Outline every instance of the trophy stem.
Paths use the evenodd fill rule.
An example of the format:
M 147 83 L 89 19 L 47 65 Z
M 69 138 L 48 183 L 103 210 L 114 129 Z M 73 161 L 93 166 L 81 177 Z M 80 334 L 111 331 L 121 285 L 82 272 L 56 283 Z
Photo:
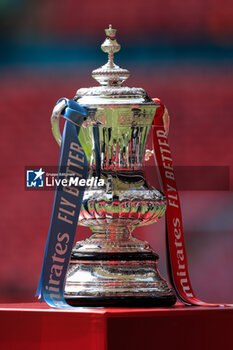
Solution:
M 121 240 L 130 239 L 130 238 L 132 235 L 132 230 L 127 226 L 121 227 L 123 226 L 114 226 L 112 224 L 109 228 L 103 229 L 101 228 L 103 227 L 94 227 L 92 226 L 90 227 L 93 233 L 91 237 L 94 239 L 95 238 L 102 238 L 116 240 Z
M 93 234 L 88 238 L 83 241 L 77 242 L 73 250 L 73 254 L 84 254 L 89 253 L 93 254 L 104 253 L 125 253 L 123 254 L 132 253 L 153 253 L 152 249 L 146 241 L 141 240 L 134 237 L 132 233 L 132 229 L 129 227 L 121 227 L 113 226 L 110 228 L 105 230 L 99 230 L 97 226 L 96 228 L 91 227 Z

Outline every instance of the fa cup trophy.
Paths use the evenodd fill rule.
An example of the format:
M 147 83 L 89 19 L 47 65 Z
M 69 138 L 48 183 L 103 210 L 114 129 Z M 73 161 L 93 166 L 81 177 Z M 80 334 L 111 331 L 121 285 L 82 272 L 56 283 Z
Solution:
M 83 198 L 78 223 L 91 229 L 92 235 L 87 239 L 77 242 L 73 249 L 65 285 L 64 296 L 69 305 L 86 306 L 166 306 L 173 305 L 176 300 L 175 293 L 161 276 L 157 267 L 158 256 L 147 242 L 135 238 L 132 233 L 136 227 L 155 223 L 163 216 L 166 210 L 166 196 L 148 183 L 143 172 L 143 165 L 146 155 L 146 144 L 150 128 L 157 109 L 161 104 L 152 100 L 142 88 L 126 87 L 121 85 L 129 76 L 129 71 L 121 68 L 114 63 L 113 55 L 121 49 L 115 38 L 116 30 L 110 26 L 105 31 L 107 36 L 101 47 L 104 52 L 108 54 L 108 62 L 100 68 L 93 71 L 92 76 L 100 85 L 95 87 L 83 88 L 78 90 L 73 100 L 87 110 L 88 117 L 84 122 L 79 133 L 79 139 L 85 152 L 88 163 L 88 179 L 95 178 L 102 180 L 102 186 L 98 186 L 96 181 L 86 188 Z M 59 118 L 56 113 L 56 117 L 52 116 L 52 128 L 55 139 L 61 144 L 61 135 L 59 129 Z

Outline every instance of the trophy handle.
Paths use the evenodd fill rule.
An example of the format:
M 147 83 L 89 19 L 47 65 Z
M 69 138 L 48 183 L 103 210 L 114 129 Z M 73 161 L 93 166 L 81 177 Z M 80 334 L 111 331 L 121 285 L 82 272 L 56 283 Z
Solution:
M 56 104 L 53 110 L 51 117 L 52 132 L 54 137 L 57 142 L 60 147 L 61 145 L 61 140 L 62 138 L 59 125 L 60 116 L 62 112 L 66 106 L 66 99 L 62 99 L 61 101 Z

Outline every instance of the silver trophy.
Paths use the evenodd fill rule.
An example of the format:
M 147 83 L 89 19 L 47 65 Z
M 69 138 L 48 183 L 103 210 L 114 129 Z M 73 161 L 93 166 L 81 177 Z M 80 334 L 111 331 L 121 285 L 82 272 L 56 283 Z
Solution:
M 72 251 L 71 259 L 66 280 L 64 295 L 68 303 L 72 305 L 99 306 L 166 306 L 173 305 L 176 300 L 175 293 L 167 284 L 158 271 L 157 265 L 158 255 L 153 251 L 148 243 L 133 237 L 132 232 L 137 226 L 148 225 L 156 222 L 162 217 L 166 210 L 166 199 L 163 193 L 152 186 L 146 181 L 143 171 L 143 162 L 146 155 L 145 147 L 151 125 L 159 104 L 153 101 L 142 88 L 126 87 L 122 86 L 123 82 L 130 76 L 129 71 L 121 68 L 114 63 L 113 55 L 121 49 L 115 38 L 116 30 L 110 26 L 105 31 L 107 37 L 101 47 L 104 52 L 108 53 L 108 62 L 100 68 L 93 71 L 92 76 L 100 85 L 96 87 L 84 88 L 79 89 L 74 97 L 75 101 L 86 108 L 88 112 L 88 118 L 84 123 L 79 135 L 79 139 L 85 151 L 88 162 L 88 179 L 95 178 L 103 180 L 104 185 L 100 187 L 95 182 L 86 188 L 79 218 L 79 225 L 88 226 L 93 233 L 90 237 L 82 241 L 77 242 Z M 55 138 L 60 145 L 61 137 L 59 129 L 59 113 L 52 117 L 52 129 Z

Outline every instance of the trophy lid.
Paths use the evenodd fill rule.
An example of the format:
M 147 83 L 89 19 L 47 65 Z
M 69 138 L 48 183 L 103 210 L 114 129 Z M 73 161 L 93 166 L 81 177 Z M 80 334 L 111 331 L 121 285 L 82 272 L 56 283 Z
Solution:
M 104 52 L 108 54 L 108 60 L 106 64 L 92 71 L 92 77 L 101 85 L 87 88 L 82 88 L 78 90 L 74 99 L 83 105 L 86 105 L 127 104 L 137 103 L 142 104 L 155 104 L 149 97 L 144 89 L 140 88 L 122 86 L 123 82 L 129 78 L 130 72 L 126 69 L 122 68 L 114 63 L 114 54 L 118 52 L 121 47 L 115 37 L 116 33 L 116 29 L 113 29 L 111 25 L 109 25 L 109 29 L 105 29 L 106 38 L 101 47 Z

